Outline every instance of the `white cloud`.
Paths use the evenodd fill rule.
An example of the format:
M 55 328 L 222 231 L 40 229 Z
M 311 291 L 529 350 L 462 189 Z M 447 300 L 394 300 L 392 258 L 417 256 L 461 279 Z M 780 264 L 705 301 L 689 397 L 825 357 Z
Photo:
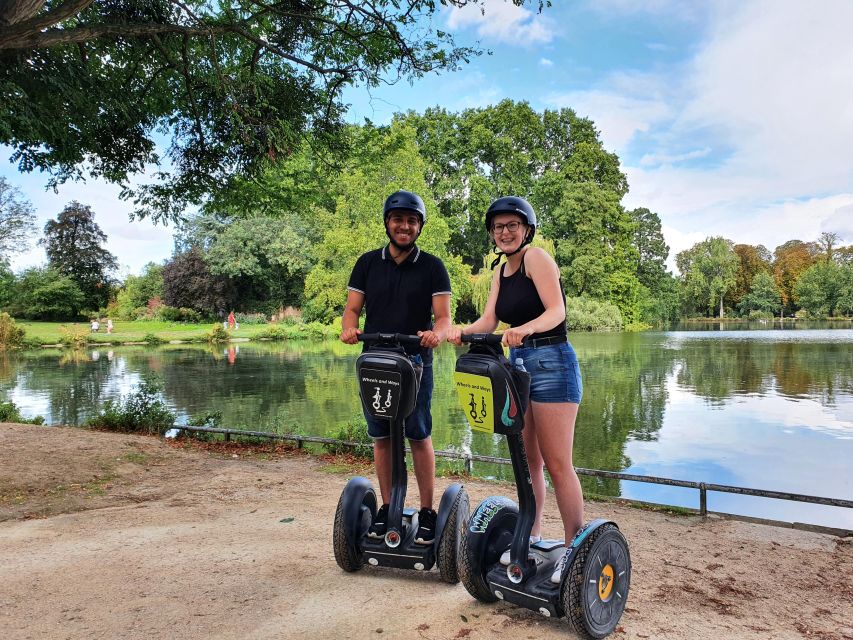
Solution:
M 528 47 L 532 45 L 548 43 L 554 38 L 555 31 L 549 17 L 501 0 L 485 0 L 483 7 L 471 4 L 460 7 L 451 7 L 447 9 L 447 25 L 452 30 L 474 29 L 479 37 L 495 42 Z
M 552 60 L 542 57 L 539 61 L 540 66 L 547 67 L 551 67 L 555 64 Z

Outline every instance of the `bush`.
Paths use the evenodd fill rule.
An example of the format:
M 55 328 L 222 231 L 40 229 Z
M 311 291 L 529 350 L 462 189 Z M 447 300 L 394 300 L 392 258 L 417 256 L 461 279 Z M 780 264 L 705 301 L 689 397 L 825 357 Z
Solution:
M 261 313 L 241 313 L 235 313 L 235 319 L 238 324 L 255 325 L 267 323 L 267 318 L 265 314 Z
M 201 322 L 202 318 L 201 314 L 195 310 L 183 307 L 178 308 L 164 305 L 157 308 L 156 319 L 169 322 L 181 322 L 196 323 Z
M 223 328 L 223 326 L 217 323 L 213 327 L 211 331 L 205 336 L 208 343 L 222 343 L 230 341 L 230 335 L 227 330 Z
M 81 326 L 72 325 L 71 327 L 64 326 L 60 326 L 60 343 L 64 346 L 77 349 L 83 348 L 87 344 L 89 336 L 89 329 Z
M 101 428 L 114 431 L 155 434 L 162 434 L 167 430 L 173 427 L 175 420 L 175 415 L 160 398 L 162 387 L 154 381 L 144 381 L 134 392 L 118 401 L 107 401 L 103 411 L 97 416 L 87 421 L 87 426 Z
M 0 314 L 0 350 L 19 348 L 25 344 L 25 330 L 17 325 L 14 319 L 8 313 L 4 312 Z
M 141 340 L 151 346 L 159 345 L 167 341 L 153 333 L 147 333 Z
M 773 314 L 767 311 L 762 311 L 753 309 L 749 312 L 748 317 L 749 320 L 770 320 L 774 319 Z
M 356 442 L 361 444 L 354 447 L 335 443 L 324 444 L 323 448 L 329 453 L 337 455 L 350 453 L 358 457 L 374 460 L 374 452 L 366 421 L 363 415 L 354 416 L 354 417 L 339 427 L 337 433 L 328 433 L 327 436 L 346 442 Z
M 8 402 L 0 402 L 0 422 L 9 422 L 42 425 L 44 422 L 44 417 L 39 415 L 29 419 L 22 416 L 14 402 L 10 401 Z
M 623 321 L 621 313 L 618 307 L 610 302 L 598 301 L 583 296 L 567 298 L 567 322 L 569 331 L 618 331 L 622 329 Z

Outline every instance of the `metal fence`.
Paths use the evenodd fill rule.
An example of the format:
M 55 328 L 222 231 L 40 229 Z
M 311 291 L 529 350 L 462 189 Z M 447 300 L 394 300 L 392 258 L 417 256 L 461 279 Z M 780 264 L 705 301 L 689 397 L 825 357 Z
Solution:
M 707 495 L 709 491 L 744 495 L 846 508 L 853 508 L 853 500 L 808 495 L 760 489 L 674 479 L 575 467 L 576 472 L 580 475 L 665 485 L 694 489 L 699 491 L 699 509 L 694 511 L 704 516 L 708 514 L 707 503 Z M 227 442 L 233 436 L 254 437 L 295 442 L 300 449 L 305 443 L 320 444 L 329 444 L 348 447 L 372 447 L 372 443 L 348 441 L 324 437 L 293 434 L 285 434 L 212 427 L 184 426 L 174 426 L 180 430 L 222 434 Z M 444 450 L 435 452 L 436 457 L 463 460 L 466 474 L 473 475 L 473 462 L 511 465 L 511 459 Z M 839 535 L 850 535 L 850 531 L 815 525 L 806 525 L 794 522 L 802 528 L 829 532 Z M 792 525 L 790 523 L 753 518 L 732 514 L 720 513 L 720 515 L 727 515 L 775 524 Z M 661 506 L 672 506 L 658 503 L 646 503 Z M 635 500 L 631 502 L 643 502 Z

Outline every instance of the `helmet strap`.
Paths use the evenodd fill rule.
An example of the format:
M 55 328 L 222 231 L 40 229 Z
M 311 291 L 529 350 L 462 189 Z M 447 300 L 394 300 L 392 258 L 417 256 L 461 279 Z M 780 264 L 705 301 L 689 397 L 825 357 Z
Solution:
M 521 244 L 516 250 L 506 253 L 497 248 L 497 245 L 495 245 L 494 250 L 496 257 L 491 264 L 491 269 L 493 270 L 501 260 L 501 257 L 506 256 L 507 258 L 518 253 L 527 245 L 532 241 L 531 235 L 528 229 L 528 233 L 526 234 L 525 238 Z

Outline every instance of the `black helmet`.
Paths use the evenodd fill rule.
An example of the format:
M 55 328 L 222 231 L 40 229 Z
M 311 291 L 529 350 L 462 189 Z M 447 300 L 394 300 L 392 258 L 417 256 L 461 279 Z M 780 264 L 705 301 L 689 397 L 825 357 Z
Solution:
M 392 194 L 385 200 L 383 218 L 386 223 L 391 210 L 406 210 L 414 212 L 419 215 L 422 227 L 426 221 L 426 210 L 423 200 L 416 194 L 409 191 L 401 190 Z
M 485 224 L 487 232 L 491 232 L 492 220 L 495 215 L 502 213 L 509 213 L 517 215 L 524 219 L 530 230 L 523 244 L 529 243 L 534 237 L 537 224 L 535 212 L 529 202 L 523 198 L 515 196 L 508 196 L 497 199 L 492 203 L 487 211 L 485 219 Z

